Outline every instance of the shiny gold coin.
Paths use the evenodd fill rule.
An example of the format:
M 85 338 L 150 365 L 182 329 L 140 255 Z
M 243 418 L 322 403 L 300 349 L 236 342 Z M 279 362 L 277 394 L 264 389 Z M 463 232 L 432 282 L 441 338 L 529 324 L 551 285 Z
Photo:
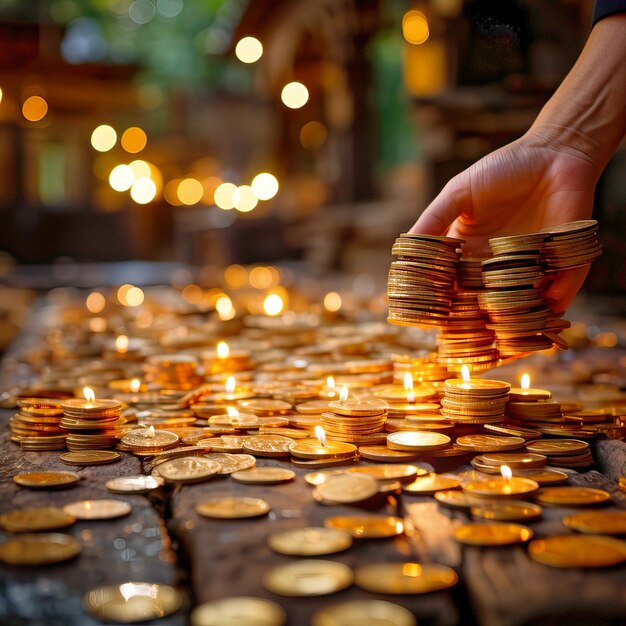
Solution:
M 572 439 L 543 439 L 530 442 L 526 445 L 526 449 L 531 452 L 552 456 L 570 455 L 584 452 L 590 449 L 588 442 Z
M 527 469 L 543 468 L 547 462 L 547 457 L 543 455 L 530 453 L 487 453 L 475 458 L 480 458 L 481 463 L 498 468 L 500 465 L 506 465 L 513 469 Z
M 267 572 L 263 578 L 263 584 L 266 589 L 279 595 L 293 597 L 310 597 L 326 595 L 338 592 L 350 586 L 353 581 L 353 574 L 351 569 L 342 563 L 332 561 L 311 559 L 294 561 L 273 568 Z
M 485 523 L 465 524 L 454 529 L 453 534 L 454 539 L 459 542 L 467 545 L 478 546 L 494 546 L 509 545 L 529 541 L 533 536 L 533 531 L 529 528 L 522 525 L 510 523 Z
M 81 451 L 68 452 L 60 455 L 60 461 L 69 465 L 82 466 L 101 465 L 116 462 L 122 457 L 118 452 L 106 450 L 85 450 Z
M 527 470 L 513 470 L 513 475 L 529 479 L 534 481 L 541 485 L 554 485 L 563 483 L 567 481 L 569 477 L 565 472 L 562 472 L 552 468 L 541 468 L 543 469 Z
M 317 486 L 315 491 L 322 501 L 329 503 L 341 503 L 346 504 L 360 502 L 372 497 L 378 493 L 379 489 L 378 483 L 372 476 L 349 474 L 339 474 L 331 477 L 326 481 Z
M 337 414 L 347 416 L 374 416 L 382 414 L 387 410 L 389 405 L 384 400 L 373 397 L 358 398 L 354 397 L 350 397 L 344 401 L 339 400 L 329 402 L 329 408 Z
M 553 506 L 589 506 L 601 504 L 610 500 L 611 496 L 609 492 L 599 489 L 583 487 L 565 486 L 560 487 L 545 487 L 539 490 L 535 495 L 535 499 L 539 504 Z
M 375 445 L 373 446 L 359 446 L 359 452 L 360 456 L 366 459 L 376 461 L 406 463 L 404 462 L 415 460 L 419 457 L 419 453 L 415 451 L 407 451 L 393 450 L 384 445 Z
M 211 452 L 207 457 L 208 459 L 216 461 L 220 466 L 219 474 L 224 475 L 230 474 L 242 470 L 246 470 L 255 467 L 256 463 L 255 457 L 247 454 L 240 454 L 218 453 Z
M 353 538 L 364 539 L 372 539 L 393 537 L 404 533 L 404 522 L 401 518 L 393 517 L 371 516 L 335 516 L 327 518 L 323 524 L 328 528 L 332 528 L 343 531 L 350 534 Z
M 221 519 L 240 519 L 256 517 L 267 514 L 270 510 L 270 505 L 266 501 L 259 498 L 243 497 L 232 497 L 225 496 L 221 497 L 214 497 L 200 502 L 196 507 L 196 512 L 205 517 Z
M 426 476 L 421 476 L 411 483 L 403 486 L 403 492 L 416 495 L 431 495 L 438 491 L 453 489 L 457 488 L 461 483 L 461 479 L 457 476 L 446 474 L 441 474 L 431 473 Z
M 353 457 L 357 450 L 356 446 L 352 444 L 338 441 L 327 440 L 323 446 L 319 441 L 312 439 L 305 439 L 299 441 L 293 442 L 289 449 L 292 456 L 299 458 L 312 460 L 333 457 Z
M 75 557 L 81 552 L 82 546 L 80 542 L 70 535 L 58 533 L 36 533 L 34 534 L 24 534 L 7 540 L 0 544 L 0 560 L 10 565 L 17 566 L 38 566 L 62 562 Z
M 443 506 L 454 509 L 468 510 L 476 504 L 476 499 L 473 499 L 460 490 L 451 489 L 451 490 L 438 491 L 432 495 L 438 503 Z
M 205 457 L 187 456 L 166 461 L 158 466 L 158 473 L 165 481 L 180 484 L 189 484 L 201 482 L 208 480 L 219 473 L 221 468 L 220 464 L 216 461 Z
M 445 448 L 451 443 L 450 437 L 441 433 L 424 431 L 401 431 L 392 433 L 387 436 L 387 446 L 391 449 L 403 451 L 422 451 L 439 450 Z
M 286 457 L 290 456 L 290 446 L 297 443 L 286 437 L 271 435 L 264 435 L 262 436 L 256 436 L 246 437 L 243 442 L 243 450 L 250 455 L 273 458 Z
M 166 585 L 146 582 L 128 582 L 118 585 L 114 585 L 96 588 L 86 593 L 84 597 L 84 604 L 87 611 L 102 621 L 127 624 L 165 617 L 179 610 L 183 602 L 182 595 L 175 588 Z
M 237 482 L 249 484 L 277 484 L 293 480 L 296 474 L 291 470 L 285 468 L 265 467 L 255 467 L 248 469 L 240 470 L 231 474 L 232 479 Z
M 507 480 L 503 478 L 496 478 L 484 480 L 475 480 L 463 485 L 463 490 L 467 495 L 472 496 L 486 498 L 500 498 L 515 499 L 536 492 L 539 487 L 538 483 L 532 480 L 515 476 Z
M 80 476 L 72 472 L 51 471 L 49 472 L 29 472 L 15 475 L 13 478 L 14 482 L 21 486 L 36 489 L 55 489 L 73 486 L 80 481 Z
M 396 465 L 386 464 L 388 465 L 364 466 L 359 466 L 345 470 L 347 473 L 360 474 L 370 476 L 383 483 L 393 481 L 410 482 L 419 476 L 424 476 L 428 474 L 427 470 L 413 465 L 401 464 Z
M 5 531 L 12 532 L 37 532 L 57 530 L 69 527 L 74 524 L 76 520 L 73 516 L 66 513 L 63 509 L 55 507 L 40 507 L 36 508 L 19 509 L 7 512 L 0 516 L 0 524 Z
M 417 622 L 413 614 L 405 608 L 397 604 L 379 600 L 354 600 L 322 608 L 316 610 L 311 619 L 311 626 L 363 626 L 367 625 L 378 626 L 417 626 Z
M 292 410 L 293 406 L 291 403 L 279 400 L 254 398 L 256 399 L 245 399 L 240 402 L 240 406 L 250 413 L 260 415 L 270 415 L 286 413 Z
M 122 500 L 106 499 L 98 500 L 84 500 L 71 503 L 64 506 L 63 509 L 67 514 L 71 515 L 80 520 L 105 520 L 118 518 L 129 514 L 132 508 L 130 503 Z
M 564 525 L 580 532 L 592 534 L 598 534 L 619 535 L 626 534 L 626 511 L 599 511 L 566 516 L 561 520 Z
M 193 609 L 190 617 L 192 626 L 283 626 L 287 618 L 284 609 L 276 603 L 261 598 L 246 596 L 240 596 L 211 601 L 200 605 Z
M 272 534 L 268 539 L 268 546 L 277 553 L 293 556 L 319 556 L 337 553 L 347 550 L 352 544 L 352 536 L 348 533 L 338 529 L 309 527 L 289 530 Z
M 476 504 L 471 507 L 471 514 L 475 517 L 495 521 L 507 521 L 511 522 L 522 521 L 528 521 L 538 519 L 542 513 L 542 508 L 538 505 L 522 501 L 509 500 L 511 501 L 498 501 Z
M 138 428 L 125 433 L 121 440 L 122 444 L 132 449 L 145 450 L 159 450 L 174 446 L 179 442 L 179 436 L 168 431 L 162 430 L 151 430 L 148 428 Z
M 144 494 L 159 488 L 163 486 L 164 480 L 159 476 L 153 476 L 138 475 L 134 476 L 123 476 L 114 478 L 106 482 L 106 486 L 108 490 L 114 493 L 123 493 Z
M 423 564 L 411 562 L 405 563 L 388 563 L 372 564 L 359 567 L 355 570 L 355 581 L 356 585 L 367 591 L 374 593 L 399 595 L 428 593 L 450 588 L 458 583 L 458 575 L 453 569 L 446 566 L 435 564 Z
M 489 452 L 520 449 L 526 442 L 522 437 L 491 435 L 468 435 L 466 436 L 458 437 L 456 441 L 456 445 L 466 449 L 478 452 Z
M 529 555 L 532 559 L 548 566 L 560 568 L 595 568 L 613 566 L 626 561 L 626 542 L 615 538 L 593 535 L 574 535 L 553 536 L 543 539 L 538 539 L 531 542 L 528 548 Z

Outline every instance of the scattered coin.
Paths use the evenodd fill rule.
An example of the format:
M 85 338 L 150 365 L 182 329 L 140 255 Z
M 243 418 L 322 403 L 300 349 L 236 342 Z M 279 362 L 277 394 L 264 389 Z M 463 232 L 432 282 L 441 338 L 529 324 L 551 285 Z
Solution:
M 553 506 L 585 506 L 596 505 L 604 503 L 611 499 L 610 493 L 600 489 L 582 487 L 565 486 L 561 487 L 545 487 L 541 489 L 534 495 L 535 499 L 539 504 Z
M 533 536 L 533 532 L 530 528 L 518 524 L 508 523 L 485 523 L 465 524 L 454 529 L 453 534 L 454 539 L 459 542 L 467 545 L 478 546 L 492 546 L 509 545 L 529 541 Z
M 105 499 L 99 500 L 84 500 L 71 503 L 64 506 L 63 509 L 67 514 L 71 515 L 80 520 L 107 520 L 122 517 L 129 514 L 132 508 L 130 504 L 123 500 Z
M 264 467 L 253 467 L 253 468 L 236 471 L 231 474 L 232 479 L 239 483 L 258 484 L 277 484 L 290 481 L 295 477 L 295 472 L 286 468 Z
M 111 463 L 118 461 L 121 457 L 120 453 L 114 451 L 104 450 L 85 450 L 79 451 L 68 452 L 60 455 L 60 461 L 69 465 L 83 466 L 100 465 Z
M 47 472 L 30 472 L 18 474 L 13 477 L 14 482 L 21 486 L 33 489 L 52 489 L 63 488 L 73 486 L 80 481 L 80 476 L 72 472 L 52 471 Z
M 192 610 L 190 618 L 192 626 L 283 626 L 287 618 L 284 609 L 276 603 L 261 598 L 245 596 L 238 596 L 212 601 L 199 605 Z
M 352 536 L 348 533 L 338 529 L 309 527 L 289 530 L 272 534 L 268 539 L 268 546 L 277 553 L 293 556 L 320 556 L 345 551 L 352 545 Z
M 81 552 L 82 547 L 80 542 L 70 535 L 58 533 L 36 533 L 34 534 L 24 534 L 7 540 L 0 544 L 0 559 L 9 565 L 18 566 L 38 566 L 62 562 L 75 557 Z
M 314 612 L 311 619 L 311 626 L 356 626 L 369 624 L 373 626 L 417 626 L 417 622 L 413 614 L 405 608 L 397 604 L 379 600 L 354 600 L 321 608 Z
M 141 494 L 148 493 L 163 486 L 164 482 L 163 478 L 156 476 L 135 475 L 137 476 L 122 476 L 111 479 L 107 481 L 106 486 L 108 490 L 114 493 L 128 493 Z
M 355 584 L 368 592 L 374 593 L 399 595 L 428 593 L 450 588 L 458 583 L 458 575 L 453 569 L 443 565 L 408 562 L 403 563 L 385 563 L 364 565 L 355 570 Z
M 438 491 L 454 489 L 460 486 L 462 480 L 457 476 L 449 474 L 442 474 L 430 473 L 429 475 L 417 477 L 415 481 L 403 486 L 403 492 L 416 495 L 431 495 Z
M 196 506 L 196 512 L 205 517 L 221 519 L 241 519 L 261 516 L 267 514 L 270 510 L 270 506 L 266 501 L 259 498 L 245 497 L 214 497 L 203 501 Z
M 471 512 L 472 516 L 488 520 L 497 521 L 507 521 L 511 522 L 520 521 L 528 521 L 538 519 L 542 513 L 542 508 L 538 505 L 522 501 L 508 500 L 510 501 L 500 501 L 486 502 L 479 504 L 474 504 L 471 508 Z
M 565 568 L 593 568 L 613 566 L 626 561 L 626 542 L 615 538 L 593 535 L 573 535 L 554 536 L 543 539 L 538 539 L 531 542 L 528 547 L 529 556 L 536 561 L 552 567 Z
M 311 559 L 294 561 L 270 569 L 263 578 L 263 584 L 265 588 L 278 595 L 296 597 L 307 597 L 327 595 L 340 591 L 350 586 L 353 581 L 352 569 L 341 563 L 333 561 Z
M 354 474 L 339 474 L 330 478 L 316 487 L 315 491 L 323 502 L 330 504 L 345 504 L 361 502 L 377 494 L 379 490 L 378 483 L 375 479 L 370 476 Z
M 626 511 L 595 511 L 586 513 L 565 516 L 562 521 L 564 525 L 580 532 L 594 534 L 622 535 L 626 533 Z
M 40 507 L 38 508 L 19 509 L 7 512 L 0 516 L 0 524 L 7 532 L 37 532 L 57 530 L 69 527 L 75 523 L 76 519 L 60 508 L 54 507 Z
M 165 481 L 180 484 L 188 484 L 202 482 L 210 479 L 219 473 L 221 468 L 220 464 L 216 461 L 204 457 L 190 456 L 170 460 L 158 465 L 158 473 Z
M 401 518 L 395 517 L 388 517 L 368 515 L 369 516 L 335 516 L 327 518 L 324 523 L 326 527 L 340 530 L 349 533 L 353 538 L 366 539 L 388 538 L 402 534 L 404 531 L 404 522 Z
M 206 457 L 217 462 L 220 464 L 220 469 L 219 474 L 224 475 L 231 474 L 237 471 L 245 470 L 256 466 L 256 458 L 247 454 L 216 453 L 212 452 Z

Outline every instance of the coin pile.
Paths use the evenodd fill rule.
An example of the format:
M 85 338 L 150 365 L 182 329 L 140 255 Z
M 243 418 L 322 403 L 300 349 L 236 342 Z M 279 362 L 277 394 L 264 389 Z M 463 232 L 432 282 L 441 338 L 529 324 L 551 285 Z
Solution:
M 447 368 L 438 362 L 436 358 L 432 356 L 415 356 L 403 354 L 392 354 L 391 357 L 393 364 L 393 382 L 403 384 L 406 374 L 410 374 L 414 384 L 429 383 L 435 383 L 443 381 L 449 378 L 449 373 Z
M 596 220 L 581 220 L 543 229 L 541 232 L 546 234 L 546 239 L 542 253 L 542 260 L 547 272 L 556 272 L 589 264 L 602 253 L 602 245 L 598 238 L 598 225 Z
M 65 448 L 65 441 L 66 433 L 60 426 L 63 413 L 59 400 L 40 398 L 21 398 L 17 402 L 20 411 L 12 417 L 9 422 L 11 434 L 11 440 L 21 445 L 22 450 L 34 451 L 53 450 L 60 450 Z
M 469 383 L 459 379 L 449 379 L 444 384 L 444 396 L 441 401 L 441 414 L 447 419 L 460 424 L 485 424 L 503 421 L 505 407 L 507 402 L 510 385 L 502 381 L 483 379 L 472 379 Z
M 451 308 L 460 253 L 458 250 L 463 240 L 445 237 L 406 233 L 397 238 L 391 253 L 398 258 L 391 265 L 388 278 L 389 322 L 398 325 L 413 325 L 440 326 L 447 320 Z
M 329 440 L 339 441 L 356 444 L 381 443 L 385 441 L 386 435 L 382 433 L 387 417 L 388 403 L 375 397 L 368 396 L 361 398 L 351 397 L 344 401 L 333 401 L 328 404 L 331 411 L 322 412 L 321 423 Z
M 231 374 L 239 372 L 248 371 L 254 369 L 249 351 L 241 350 L 230 350 L 226 344 L 219 344 L 217 351 L 204 351 L 200 355 L 205 373 L 208 376 L 220 374 Z M 223 346 L 223 350 L 219 349 Z
M 560 403 L 551 399 L 550 400 L 530 401 L 509 401 L 506 406 L 506 415 L 511 419 L 523 425 L 532 423 L 533 427 L 539 428 L 543 426 L 548 426 L 564 422 L 564 419 Z
M 80 399 L 69 399 L 62 402 L 63 417 L 60 423 L 60 427 L 67 431 L 66 445 L 70 451 L 107 449 L 115 447 L 116 441 L 120 433 L 119 428 L 125 421 L 121 416 L 122 404 L 116 400 L 106 399 L 99 399 L 91 402 Z
M 573 468 L 582 467 L 587 467 L 593 464 L 593 459 L 589 444 L 584 441 L 573 439 L 544 439 L 527 443 L 526 448 L 529 452 L 546 456 L 548 465 L 559 467 Z
M 167 355 L 155 355 L 148 357 L 144 365 L 145 376 L 144 376 L 146 383 L 155 388 L 170 390 L 189 390 L 199 386 L 204 380 L 198 373 L 199 362 L 195 357 L 185 354 L 169 354 Z

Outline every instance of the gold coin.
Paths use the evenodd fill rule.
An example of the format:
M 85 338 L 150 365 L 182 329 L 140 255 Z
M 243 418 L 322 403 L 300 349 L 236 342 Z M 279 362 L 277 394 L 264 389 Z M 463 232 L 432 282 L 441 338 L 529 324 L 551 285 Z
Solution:
M 340 415 L 349 416 L 374 416 L 384 414 L 389 405 L 384 400 L 373 397 L 358 398 L 354 397 L 350 397 L 344 401 L 341 400 L 329 402 L 329 408 Z
M 66 513 L 63 509 L 55 507 L 39 507 L 35 508 L 21 509 L 10 511 L 0 516 L 0 524 L 7 532 L 38 532 L 56 530 L 66 528 L 74 524 L 76 520 L 73 516 Z
M 476 496 L 486 498 L 509 498 L 522 497 L 536 491 L 539 487 L 538 483 L 532 480 L 515 476 L 510 479 L 496 478 L 485 480 L 476 480 L 463 485 L 463 491 L 470 496 Z
M 242 470 L 246 470 L 255 467 L 256 463 L 256 459 L 252 456 L 247 454 L 211 453 L 206 457 L 217 462 L 220 464 L 220 469 L 219 474 L 224 475 L 230 474 Z
M 326 519 L 324 523 L 326 527 L 344 531 L 350 534 L 353 538 L 366 539 L 387 538 L 399 535 L 404 532 L 404 522 L 401 518 L 395 517 L 369 516 L 334 516 Z
M 80 478 L 78 474 L 71 472 L 51 471 L 49 472 L 31 472 L 14 475 L 13 479 L 18 485 L 34 489 L 49 489 L 62 488 L 72 486 L 79 482 Z
M 577 514 L 567 516 L 562 519 L 563 524 L 568 527 L 583 533 L 598 534 L 619 535 L 626 534 L 626 511 L 602 511 Z
M 454 539 L 459 542 L 467 545 L 478 546 L 492 546 L 509 545 L 529 541 L 533 536 L 533 531 L 529 528 L 522 525 L 510 523 L 486 523 L 464 524 L 454 529 L 453 534 Z
M 504 381 L 492 380 L 477 378 L 473 378 L 469 383 L 465 382 L 461 379 L 449 379 L 445 381 L 445 387 L 455 392 L 470 395 L 479 395 L 486 392 L 490 395 L 499 393 L 506 394 L 510 389 L 510 384 Z
M 418 452 L 414 451 L 407 451 L 393 450 L 384 445 L 376 445 L 372 446 L 359 446 L 359 452 L 360 456 L 369 460 L 389 462 L 396 462 L 403 463 L 407 461 L 416 460 L 419 456 Z
M 166 461 L 158 466 L 158 473 L 165 481 L 180 484 L 187 484 L 203 482 L 220 473 L 221 465 L 215 460 L 211 460 L 205 457 L 189 456 Z
M 148 428 L 138 428 L 125 433 L 121 440 L 122 444 L 132 449 L 145 450 L 159 450 L 174 446 L 179 442 L 179 436 L 168 431 L 162 430 L 155 430 L 153 431 Z
M 417 626 L 417 622 L 413 614 L 405 608 L 397 604 L 379 600 L 352 600 L 316 610 L 311 619 L 311 626 L 364 626 L 368 624 L 379 626 Z
M 468 496 L 463 491 L 454 489 L 439 491 L 433 494 L 433 496 L 440 505 L 455 509 L 461 509 L 465 510 L 469 509 L 476 504 L 476 500 Z
M 309 527 L 289 530 L 272 534 L 268 539 L 268 546 L 277 553 L 293 556 L 318 556 L 332 554 L 347 550 L 352 544 L 352 536 L 341 529 Z
M 96 588 L 86 593 L 84 597 L 84 604 L 87 611 L 102 621 L 122 623 L 135 623 L 164 617 L 177 611 L 181 608 L 183 601 L 182 596 L 175 588 L 166 585 L 146 582 L 128 582 L 118 585 L 114 585 Z
M 552 468 L 541 468 L 543 469 L 525 470 L 513 470 L 513 475 L 529 479 L 534 481 L 541 485 L 553 485 L 562 483 L 567 481 L 569 477 L 565 472 L 562 472 Z
M 387 444 L 390 449 L 405 451 L 417 451 L 438 450 L 447 447 L 451 441 L 450 437 L 441 433 L 424 431 L 401 431 L 392 433 L 387 436 Z
M 471 514 L 475 517 L 496 521 L 509 521 L 511 522 L 538 519 L 542 513 L 542 508 L 538 505 L 522 501 L 509 500 L 511 501 L 498 501 L 481 503 L 480 505 L 473 505 L 471 508 Z
M 297 443 L 286 437 L 271 435 L 264 435 L 262 436 L 256 436 L 246 437 L 243 442 L 243 450 L 248 453 L 254 456 L 258 456 L 274 458 L 285 457 L 290 456 L 290 446 Z
M 530 557 L 536 561 L 552 567 L 565 568 L 593 568 L 613 566 L 626 561 L 626 542 L 610 537 L 591 535 L 574 535 L 555 536 L 535 540 L 530 543 L 528 549 Z
M 323 447 L 317 440 L 309 439 L 294 442 L 289 449 L 292 456 L 304 459 L 321 459 L 331 457 L 351 457 L 356 453 L 357 447 L 352 444 L 339 441 L 326 441 Z
M 599 489 L 583 487 L 565 486 L 560 487 L 545 487 L 539 490 L 535 495 L 535 500 L 542 505 L 563 506 L 587 506 L 600 504 L 608 501 L 612 498 L 609 492 Z
M 86 450 L 80 451 L 68 452 L 60 455 L 60 460 L 64 463 L 71 465 L 82 466 L 99 465 L 111 463 L 119 460 L 121 456 L 118 452 L 105 450 Z
M 321 500 L 327 503 L 347 504 L 351 503 L 360 502 L 376 495 L 379 490 L 378 483 L 372 476 L 348 474 L 340 474 L 332 476 L 326 481 L 316 487 L 315 491 Z
M 461 479 L 457 476 L 446 474 L 441 474 L 431 473 L 426 476 L 421 476 L 411 483 L 403 486 L 403 492 L 416 495 L 428 495 L 433 494 L 438 491 L 448 490 L 457 488 L 461 483 Z
M 193 609 L 190 617 L 192 626 L 283 626 L 287 620 L 285 610 L 276 603 L 261 598 L 245 596 L 238 596 L 208 602 L 200 605 Z
M 164 485 L 164 480 L 159 476 L 153 476 L 137 475 L 135 476 L 125 476 L 117 477 L 107 481 L 106 486 L 108 490 L 114 493 L 128 493 L 141 494 L 148 493 Z
M 466 436 L 458 437 L 456 441 L 457 445 L 469 450 L 481 452 L 501 451 L 506 450 L 512 450 L 520 448 L 526 443 L 523 437 L 491 435 L 468 435 Z
M 401 464 L 396 465 L 386 464 L 387 465 L 365 466 L 359 466 L 352 468 L 346 469 L 345 472 L 356 474 L 361 474 L 370 476 L 383 483 L 393 481 L 410 482 L 419 476 L 424 476 L 428 474 L 427 470 L 413 465 Z
M 538 440 L 530 442 L 526 445 L 526 449 L 531 452 L 552 456 L 569 455 L 589 450 L 589 446 L 588 442 L 572 439 L 551 440 L 547 439 L 545 440 Z
M 400 595 L 428 593 L 450 588 L 458 583 L 458 575 L 453 569 L 446 566 L 435 564 L 423 564 L 411 562 L 405 563 L 388 563 L 372 564 L 359 567 L 355 570 L 355 583 L 364 590 L 375 593 Z
M 251 413 L 261 415 L 268 415 L 284 413 L 291 411 L 294 407 L 291 403 L 279 400 L 254 398 L 256 399 L 246 399 L 241 401 L 240 406 Z
M 232 497 L 225 496 L 221 497 L 214 497 L 203 501 L 196 506 L 196 512 L 205 517 L 221 519 L 239 519 L 257 517 L 267 514 L 270 510 L 270 505 L 266 501 L 259 498 L 245 497 Z
M 237 482 L 251 484 L 276 484 L 286 482 L 292 480 L 295 476 L 295 472 L 286 468 L 264 467 L 252 467 L 254 468 L 240 470 L 232 473 L 230 477 Z
M 353 581 L 353 573 L 349 567 L 341 563 L 332 561 L 311 559 L 294 561 L 273 568 L 267 572 L 263 578 L 263 584 L 266 589 L 279 595 L 294 597 L 309 597 L 326 595 L 338 592 L 350 586 Z
M 129 514 L 132 508 L 129 502 L 121 500 L 105 499 L 99 500 L 84 500 L 71 503 L 64 506 L 63 509 L 66 513 L 73 516 L 77 519 L 84 520 L 104 520 L 122 517 Z
M 0 559 L 9 565 L 20 566 L 38 566 L 62 562 L 75 557 L 81 552 L 82 546 L 78 540 L 69 535 L 58 533 L 36 533 L 34 534 L 24 534 L 10 539 L 0 544 Z

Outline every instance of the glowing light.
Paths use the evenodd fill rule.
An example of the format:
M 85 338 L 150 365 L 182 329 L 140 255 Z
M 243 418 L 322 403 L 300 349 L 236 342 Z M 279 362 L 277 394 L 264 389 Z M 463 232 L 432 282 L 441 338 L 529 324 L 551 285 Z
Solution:
M 326 294 L 324 298 L 323 304 L 325 309 L 330 312 L 336 312 L 340 310 L 343 304 L 341 295 L 337 292 L 331 291 Z
M 245 285 L 248 279 L 248 274 L 245 268 L 238 264 L 233 264 L 224 269 L 224 280 L 227 286 L 234 289 L 239 288 Z
M 141 382 L 139 379 L 135 378 L 130 381 L 130 385 L 129 386 L 132 393 L 138 393 L 141 387 Z
M 215 303 L 215 308 L 221 320 L 226 321 L 233 319 L 235 317 L 236 313 L 235 309 L 231 300 L 227 295 L 223 295 L 218 297 Z
M 179 201 L 184 205 L 190 206 L 196 204 L 202 200 L 204 190 L 201 182 L 194 178 L 186 178 L 179 182 L 176 193 Z
M 327 136 L 327 130 L 324 124 L 318 121 L 312 121 L 307 123 L 301 128 L 299 137 L 301 145 L 308 150 L 314 150 L 319 148 L 326 142 Z
M 413 389 L 413 380 L 412 376 L 410 372 L 406 372 L 403 379 L 404 389 L 407 391 L 412 391 Z
M 91 135 L 91 144 L 94 149 L 100 152 L 107 152 L 113 148 L 117 140 L 117 134 L 113 127 L 109 125 L 100 125 L 94 129 Z
M 276 316 L 280 314 L 283 310 L 284 306 L 284 302 L 282 297 L 278 294 L 272 293 L 267 296 L 264 300 L 263 305 L 264 312 L 269 316 Z
M 46 115 L 48 111 L 48 105 L 45 99 L 40 96 L 33 95 L 27 98 L 22 105 L 22 114 L 28 121 L 35 122 L 42 120 Z
M 95 402 L 95 394 L 94 390 L 90 387 L 84 387 L 83 390 L 83 395 L 86 401 L 89 402 Z
M 230 349 L 227 343 L 225 342 L 219 342 L 216 349 L 217 355 L 219 359 L 227 359 L 230 353 Z
M 150 425 L 146 430 L 146 436 L 150 438 L 154 438 L 156 433 L 155 429 L 153 425 Z
M 235 54 L 240 61 L 244 63 L 250 64 L 259 60 L 263 53 L 263 47 L 260 41 L 256 38 L 251 36 L 247 36 L 238 41 L 235 48 Z
M 277 193 L 279 189 L 279 183 L 275 176 L 266 172 L 264 172 L 259 174 L 252 180 L 251 187 L 254 194 L 260 200 L 266 201 L 274 197 Z
M 143 129 L 136 127 L 130 127 L 125 130 L 121 137 L 121 146 L 126 151 L 133 154 L 141 152 L 145 147 L 147 143 L 147 136 Z
M 96 291 L 89 294 L 86 299 L 86 306 L 89 312 L 96 314 L 102 312 L 106 305 L 106 300 L 103 294 Z
M 124 335 L 119 335 L 116 339 L 115 344 L 117 352 L 123 354 L 127 352 L 129 344 L 129 340 L 128 336 Z
M 140 177 L 132 185 L 130 192 L 131 197 L 137 204 L 146 204 L 152 201 L 156 197 L 157 189 L 155 182 L 151 178 L 145 177 Z
M 3 94 L 3 92 L 1 88 L 0 89 L 0 103 L 2 102 Z
M 322 447 L 325 447 L 326 439 L 326 435 L 325 431 L 322 426 L 317 425 L 314 430 L 316 438 L 317 438 L 319 442 Z
M 307 102 L 309 98 L 309 92 L 305 85 L 299 82 L 294 81 L 285 85 L 282 90 L 281 95 L 281 100 L 288 108 L 295 109 L 303 107 Z
M 127 164 L 120 164 L 113 168 L 109 176 L 109 185 L 116 191 L 121 192 L 129 190 L 135 181 L 135 176 L 133 170 Z
M 461 374 L 463 382 L 465 383 L 464 388 L 469 388 L 470 378 L 470 372 L 468 366 L 464 364 L 461 369 Z
M 339 398 L 341 402 L 346 402 L 349 396 L 349 391 L 346 385 L 343 385 L 340 391 L 340 395 Z
M 181 295 L 183 299 L 187 302 L 191 304 L 197 304 L 203 300 L 204 294 L 202 288 L 194 284 L 190 284 L 185 286 L 182 290 Z
M 403 35 L 407 42 L 417 45 L 423 44 L 429 38 L 429 25 L 426 17 L 422 12 L 415 10 L 410 10 L 403 16 L 402 27 Z
M 241 212 L 248 212 L 253 210 L 258 205 L 258 199 L 251 186 L 246 185 L 242 185 L 237 187 L 232 196 L 232 201 L 234 208 Z
M 219 177 L 215 176 L 210 176 L 202 180 L 203 194 L 202 198 L 203 202 L 207 204 L 211 204 L 215 203 L 215 193 L 220 184 L 223 182 Z
M 521 381 L 520 385 L 521 389 L 526 390 L 530 389 L 530 378 L 528 374 L 524 373 L 521 378 Z
M 231 183 L 226 182 L 219 185 L 214 192 L 214 203 L 220 208 L 224 210 L 229 210 L 234 208 L 233 196 L 238 187 Z
M 89 328 L 91 331 L 96 333 L 103 332 L 107 329 L 107 322 L 105 318 L 99 317 L 95 317 L 89 320 Z
M 326 385 L 328 388 L 333 389 L 334 389 L 336 385 L 335 380 L 333 376 L 328 376 L 327 378 Z
M 507 465 L 503 465 L 500 467 L 500 471 L 503 478 L 508 481 L 511 480 L 512 476 L 512 472 L 511 468 Z
M 263 266 L 257 266 L 250 271 L 249 278 L 250 284 L 257 289 L 269 289 L 273 284 L 274 280 L 274 276 L 270 268 Z
M 138 287 L 131 287 L 126 294 L 126 305 L 130 307 L 135 307 L 139 306 L 143 303 L 144 299 L 144 294 L 143 290 Z
M 226 381 L 225 386 L 225 391 L 228 393 L 234 393 L 236 388 L 236 378 L 233 376 L 229 376 Z
M 240 414 L 238 410 L 234 407 L 228 406 L 226 408 L 228 416 L 232 418 L 238 418 Z
M 128 292 L 134 286 L 130 284 L 124 284 L 119 287 L 116 295 L 119 303 L 125 306 L 126 302 L 126 296 Z
M 135 179 L 144 178 L 142 177 L 150 178 L 152 173 L 151 168 L 149 163 L 140 159 L 138 159 L 131 162 L 129 166 L 133 172 Z

